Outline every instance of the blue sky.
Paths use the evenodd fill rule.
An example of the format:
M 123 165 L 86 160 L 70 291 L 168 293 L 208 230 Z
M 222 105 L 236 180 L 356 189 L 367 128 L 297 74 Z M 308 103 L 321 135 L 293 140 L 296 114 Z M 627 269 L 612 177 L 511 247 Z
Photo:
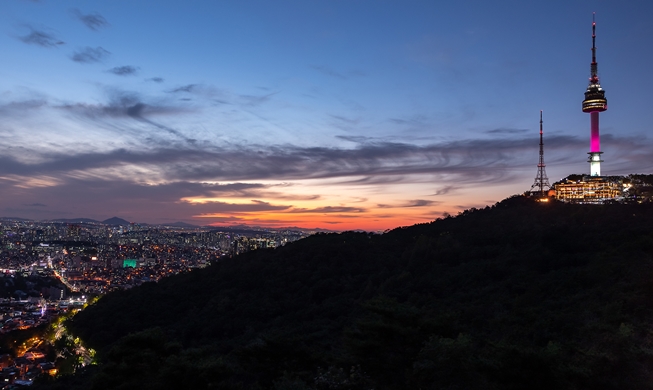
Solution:
M 589 116 L 579 110 L 589 75 L 592 12 L 596 12 L 599 73 L 610 107 L 601 117 L 603 174 L 650 173 L 652 144 L 648 136 L 647 92 L 653 3 L 601 1 L 476 1 L 454 2 L 412 1 L 103 1 L 5 0 L 0 5 L 0 44 L 4 54 L 0 72 L 0 215 L 41 219 L 87 217 L 102 219 L 117 215 L 132 221 L 156 223 L 182 220 L 190 223 L 380 229 L 426 221 L 470 207 L 484 206 L 529 189 L 536 174 L 539 110 L 544 110 L 547 174 L 552 181 L 588 170 Z

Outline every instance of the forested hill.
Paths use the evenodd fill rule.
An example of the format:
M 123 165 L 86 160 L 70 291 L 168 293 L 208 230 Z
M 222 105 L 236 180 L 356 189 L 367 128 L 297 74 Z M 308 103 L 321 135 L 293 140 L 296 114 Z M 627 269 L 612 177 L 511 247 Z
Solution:
M 319 234 L 274 250 L 260 250 L 222 261 L 210 267 L 107 296 L 75 317 L 68 327 L 97 352 L 101 363 L 81 375 L 45 387 L 52 388 L 138 389 L 397 389 L 653 389 L 653 204 L 585 206 L 556 203 L 541 204 L 515 196 L 490 207 L 378 235 L 362 233 Z

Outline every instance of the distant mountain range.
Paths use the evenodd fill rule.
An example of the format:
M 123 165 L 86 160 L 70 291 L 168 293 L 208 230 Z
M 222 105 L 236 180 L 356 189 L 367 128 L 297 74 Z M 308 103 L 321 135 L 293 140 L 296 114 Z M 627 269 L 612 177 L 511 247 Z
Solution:
M 0 217 L 0 221 L 32 221 L 31 219 L 14 217 Z
M 99 221 L 94 219 L 86 218 L 64 218 L 54 219 L 46 221 L 47 222 L 69 223 L 71 224 L 82 223 L 103 224 L 113 226 L 128 226 L 132 223 L 124 219 L 117 217 L 113 217 L 102 221 Z
M 101 222 L 106 225 L 117 226 L 128 226 L 132 223 L 124 219 L 117 217 L 114 216 Z
M 85 223 L 102 224 L 114 226 L 128 226 L 132 223 L 124 219 L 117 217 L 113 217 L 102 221 L 99 221 L 94 219 L 86 218 L 62 218 L 46 220 L 41 222 L 62 223 L 68 223 L 72 224 L 79 223 Z M 13 217 L 0 217 L 0 221 L 35 221 L 31 219 Z

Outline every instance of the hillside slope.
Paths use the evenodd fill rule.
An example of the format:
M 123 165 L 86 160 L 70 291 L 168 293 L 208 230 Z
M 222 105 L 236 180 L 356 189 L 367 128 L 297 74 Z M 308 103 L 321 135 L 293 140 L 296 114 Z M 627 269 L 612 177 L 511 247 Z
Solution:
M 648 389 L 653 368 L 653 260 L 653 204 L 588 206 L 555 203 L 538 204 L 518 196 L 484 209 L 467 211 L 458 216 L 395 230 L 382 235 L 361 233 L 319 234 L 274 250 L 262 250 L 221 261 L 214 266 L 107 296 L 75 317 L 68 327 L 98 352 L 102 365 L 90 369 L 83 377 L 48 386 L 59 388 L 130 389 L 196 388 L 245 389 L 552 389 Z

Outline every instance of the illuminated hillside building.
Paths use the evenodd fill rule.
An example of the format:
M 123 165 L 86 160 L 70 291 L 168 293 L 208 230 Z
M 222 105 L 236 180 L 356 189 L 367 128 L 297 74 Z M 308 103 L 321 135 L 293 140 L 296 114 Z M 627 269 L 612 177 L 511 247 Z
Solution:
M 567 179 L 563 182 L 555 185 L 555 198 L 559 200 L 572 203 L 587 204 L 602 204 L 610 201 L 623 199 L 624 189 L 623 177 L 620 176 L 610 177 L 584 176 L 581 180 L 573 180 Z

